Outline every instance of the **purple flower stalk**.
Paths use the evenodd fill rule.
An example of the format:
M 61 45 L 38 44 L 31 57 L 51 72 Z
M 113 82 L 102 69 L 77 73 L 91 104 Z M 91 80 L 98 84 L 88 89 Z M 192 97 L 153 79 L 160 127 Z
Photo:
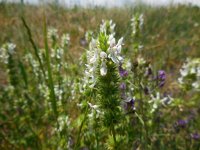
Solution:
M 126 91 L 125 93 L 126 89 L 126 85 L 123 81 L 120 85 L 120 87 L 119 87 L 121 91 L 121 97 L 122 99 L 126 99 Z
M 166 75 L 165 71 L 161 70 L 159 70 L 158 73 L 158 79 L 164 81 L 166 79 Z
M 177 126 L 180 127 L 185 128 L 188 123 L 188 121 L 186 120 L 178 120 L 177 122 Z
M 126 70 L 122 68 L 121 64 L 120 63 L 119 69 L 119 73 L 121 77 L 126 77 L 128 75 L 128 71 L 126 71 Z
M 135 99 L 132 98 L 128 103 L 127 101 L 127 105 L 133 110 L 135 110 Z
M 192 133 L 191 136 L 192 139 L 196 140 L 200 140 L 200 134 L 196 133 Z
M 159 81 L 158 85 L 160 86 L 158 87 L 163 87 L 165 83 L 166 79 L 166 74 L 164 70 L 159 70 L 158 73 L 157 80 Z

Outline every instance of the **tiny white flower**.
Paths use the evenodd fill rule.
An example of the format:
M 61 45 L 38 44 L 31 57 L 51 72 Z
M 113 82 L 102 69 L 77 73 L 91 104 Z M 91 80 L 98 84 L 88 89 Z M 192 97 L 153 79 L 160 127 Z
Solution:
M 112 24 L 110 27 L 112 34 L 114 31 L 114 27 L 115 29 L 116 24 Z
M 114 63 L 119 64 L 119 61 L 114 50 L 115 49 L 109 49 L 110 55 L 109 53 L 108 58 L 110 58 Z
M 184 77 L 188 75 L 188 70 L 186 69 L 181 69 L 180 72 L 180 74 Z
M 101 65 L 100 72 L 101 75 L 104 76 L 107 74 L 107 69 L 106 62 L 104 60 Z
M 102 51 L 100 54 L 100 57 L 103 59 L 107 58 L 107 54 L 106 53 Z
M 110 46 L 110 47 L 114 47 L 114 46 L 116 43 L 115 39 L 113 34 L 112 33 L 109 37 L 108 41 Z
M 58 39 L 58 30 L 54 28 L 49 28 L 48 31 L 47 35 L 49 39 L 56 38 L 54 39 Z
M 199 88 L 200 84 L 198 82 L 194 82 L 193 84 L 192 82 L 192 86 L 197 89 Z
M 90 41 L 89 48 L 91 49 L 96 48 L 96 40 L 92 38 L 91 43 Z
M 95 50 L 93 55 L 90 59 L 90 61 L 89 59 L 90 63 L 95 63 L 97 61 L 98 57 L 98 52 L 99 51 Z
M 195 68 L 191 68 L 190 72 L 192 73 L 190 74 L 195 74 L 196 73 L 196 69 Z
M 16 49 L 16 45 L 12 43 L 8 43 L 7 45 L 8 49 L 8 53 L 13 54 L 14 52 L 15 47 Z
M 70 38 L 69 34 L 63 34 L 61 38 L 61 44 L 63 48 L 64 46 L 69 44 Z
M 122 46 L 120 45 L 116 47 L 116 51 L 118 55 L 119 54 L 121 53 Z
M 119 46 L 123 44 L 123 37 L 121 37 L 118 41 L 117 46 Z

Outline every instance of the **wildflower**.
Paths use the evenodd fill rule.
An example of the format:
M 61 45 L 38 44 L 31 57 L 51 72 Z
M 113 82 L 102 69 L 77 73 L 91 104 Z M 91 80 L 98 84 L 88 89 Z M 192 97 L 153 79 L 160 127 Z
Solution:
M 159 91 L 158 93 L 157 91 L 156 96 L 152 95 L 150 95 L 151 97 L 151 101 L 150 99 L 149 103 L 152 103 L 152 107 L 151 111 L 152 113 L 161 105 L 165 106 L 171 103 L 173 99 L 174 98 L 172 98 L 168 95 L 164 97 L 161 97 Z
M 142 30 L 144 19 L 143 18 L 143 14 L 139 15 L 136 15 L 132 17 L 131 21 L 132 31 L 132 35 L 135 36 L 137 32 Z
M 129 102 L 128 104 L 131 106 L 132 110 L 135 110 L 135 99 L 132 98 Z
M 107 68 L 106 63 L 107 62 L 103 61 L 100 68 L 100 73 L 103 77 L 104 76 L 107 74 Z
M 119 69 L 119 73 L 121 77 L 126 77 L 128 75 L 128 71 L 127 71 L 121 67 L 123 66 L 121 65 L 117 68 Z
M 143 66 L 146 62 L 144 58 L 140 57 L 138 57 L 137 60 L 137 65 L 139 66 Z
M 173 100 L 173 98 L 169 95 L 166 93 L 165 94 L 164 92 L 162 101 L 163 105 L 169 105 Z
M 102 20 L 102 24 L 100 26 L 100 32 L 104 33 L 111 34 L 115 35 L 115 32 L 114 31 L 115 25 L 112 20 L 108 21 Z
M 15 51 L 15 49 L 16 45 L 12 43 L 8 43 L 4 44 L 1 48 L 0 46 L 0 61 L 1 61 L 6 64 L 8 63 L 9 54 L 10 55 L 12 55 Z
M 192 133 L 191 136 L 192 139 L 196 140 L 200 140 L 200 134 L 196 133 Z
M 178 120 L 176 123 L 177 127 L 185 128 L 188 123 L 188 120 Z
M 165 71 L 161 70 L 159 71 L 158 72 L 158 79 L 163 80 L 167 79 L 166 78 L 166 76 Z
M 88 42 L 89 43 L 92 39 L 93 32 L 89 30 L 89 31 L 86 32 L 85 37 L 86 42 Z
M 128 72 L 129 71 L 130 72 L 132 68 L 132 65 L 130 59 L 129 59 L 125 61 L 125 66 Z
M 50 28 L 49 30 L 48 28 L 48 33 L 47 34 L 48 38 L 54 40 L 58 39 L 58 30 L 54 28 Z
M 178 78 L 178 82 L 181 84 L 179 85 L 186 87 L 188 90 L 188 88 L 192 88 L 196 90 L 199 90 L 200 88 L 200 60 L 199 58 L 196 58 L 192 59 L 187 59 L 187 61 L 185 62 L 180 70 L 180 75 L 182 75 Z
M 125 100 L 126 104 L 126 108 L 128 109 L 131 108 L 131 110 L 135 110 L 135 97 L 129 97 Z
M 159 87 L 163 87 L 165 83 L 166 78 L 166 74 L 165 71 L 161 70 L 160 71 L 159 69 L 157 78 L 159 82 L 158 85 L 159 83 Z
M 61 46 L 63 47 L 69 44 L 70 38 L 69 34 L 63 34 L 61 38 Z
M 62 115 L 63 116 L 59 116 L 57 120 L 57 124 L 58 122 L 59 126 L 53 130 L 57 131 L 55 132 L 61 132 L 67 127 L 69 127 L 71 122 L 70 121 L 68 116 Z
M 100 57 L 102 62 L 100 68 L 100 73 L 103 77 L 104 76 L 107 74 L 107 67 L 106 62 L 107 54 L 106 53 L 102 51 L 100 54 Z
M 122 47 L 123 38 L 121 38 L 119 39 L 117 44 L 115 46 L 115 39 L 112 34 L 109 38 L 108 44 L 109 42 L 110 46 L 108 50 L 109 53 L 108 58 L 109 58 L 116 64 L 120 64 L 123 60 L 124 59 L 120 56 Z
M 16 45 L 12 43 L 8 43 L 7 46 L 8 52 L 9 54 L 13 54 L 16 47 Z
M 120 89 L 122 90 L 126 90 L 126 84 L 124 82 L 120 84 Z

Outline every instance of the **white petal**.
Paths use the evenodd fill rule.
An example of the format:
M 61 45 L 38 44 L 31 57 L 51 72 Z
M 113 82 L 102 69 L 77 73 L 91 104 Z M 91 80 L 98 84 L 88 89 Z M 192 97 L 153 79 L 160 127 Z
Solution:
M 106 62 L 102 62 L 100 70 L 100 74 L 103 76 L 105 76 L 107 73 L 107 69 Z
M 114 63 L 119 64 L 119 62 L 116 56 L 112 53 L 110 53 L 108 57 L 111 58 L 111 59 Z
M 96 40 L 94 39 L 92 39 L 90 43 L 90 47 L 91 49 L 96 47 Z
M 117 59 L 121 62 L 123 62 L 124 58 L 121 56 L 117 56 Z
M 106 53 L 102 51 L 100 54 L 100 57 L 104 59 L 107 58 L 107 54 Z
M 121 52 L 122 47 L 123 46 L 119 45 L 116 50 L 117 50 L 117 53 L 120 54 Z
M 94 53 L 94 54 L 90 60 L 88 61 L 91 63 L 95 63 L 97 60 L 98 56 L 98 52 L 97 49 Z
M 110 47 L 113 47 L 116 43 L 115 39 L 113 34 L 112 33 L 109 37 L 109 41 Z
M 123 37 L 119 39 L 117 45 L 119 45 L 117 46 L 122 45 L 123 39 Z

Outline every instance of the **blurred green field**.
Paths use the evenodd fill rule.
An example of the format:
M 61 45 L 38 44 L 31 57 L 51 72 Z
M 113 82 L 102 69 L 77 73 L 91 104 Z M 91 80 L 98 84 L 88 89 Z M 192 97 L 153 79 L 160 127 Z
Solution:
M 116 32 L 118 36 L 125 32 L 125 39 L 127 42 L 131 40 L 127 32 L 130 32 L 130 20 L 134 13 L 144 13 L 144 28 L 142 40 L 145 47 L 144 51 L 149 54 L 156 53 L 163 59 L 163 51 L 172 51 L 172 53 L 169 57 L 169 59 L 175 61 L 178 56 L 181 60 L 181 56 L 199 56 L 200 43 L 199 38 L 200 30 L 200 8 L 189 6 L 172 6 L 155 8 L 148 6 L 137 6 L 134 8 L 115 8 L 111 9 L 101 8 L 85 9 L 76 7 L 71 9 L 67 9 L 60 7 L 51 6 L 51 5 L 45 7 L 39 6 L 26 6 L 23 8 L 17 4 L 11 4 L 7 5 L 2 3 L 0 6 L 0 42 L 1 44 L 7 41 L 15 42 L 19 48 L 27 48 L 29 43 L 26 41 L 27 37 L 20 18 L 23 15 L 27 21 L 33 33 L 35 41 L 41 45 L 42 45 L 42 29 L 43 13 L 45 13 L 47 20 L 47 25 L 50 27 L 54 27 L 58 29 L 60 33 L 65 32 L 70 33 L 71 40 L 71 45 L 74 45 L 71 50 L 74 54 L 78 54 L 83 51 L 80 44 L 80 39 L 84 37 L 85 32 L 88 30 L 96 30 L 97 25 L 101 23 L 102 19 L 112 19 L 117 25 Z M 169 64 L 174 65 L 173 61 Z

